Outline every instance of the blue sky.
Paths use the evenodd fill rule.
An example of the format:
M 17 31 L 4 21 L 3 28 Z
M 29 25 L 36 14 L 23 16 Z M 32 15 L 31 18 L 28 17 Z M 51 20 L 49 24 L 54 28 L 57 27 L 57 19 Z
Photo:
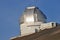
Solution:
M 26 7 L 29 6 L 35 5 L 35 6 L 39 7 L 39 9 L 43 11 L 43 12 L 47 17 L 48 19 L 47 20 L 48 22 L 53 21 L 59 23 L 60 23 L 60 0 L 37 0 L 37 2 L 34 2 L 34 0 L 0 0 L 0 40 L 10 40 L 11 37 L 16 36 L 20 34 L 20 30 L 19 27 L 20 29 L 19 25 L 19 21 L 18 20 L 20 16 L 23 12 Z

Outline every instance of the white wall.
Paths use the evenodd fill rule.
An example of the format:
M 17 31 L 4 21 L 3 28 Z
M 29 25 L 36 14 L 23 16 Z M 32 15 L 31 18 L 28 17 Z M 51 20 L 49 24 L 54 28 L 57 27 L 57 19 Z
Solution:
M 41 24 L 40 28 L 41 30 L 48 29 L 56 27 L 57 23 L 56 25 L 56 22 L 51 22 L 49 23 L 45 23 Z M 53 23 L 53 25 L 51 24 Z
M 46 23 L 36 22 L 35 23 L 31 23 L 29 24 L 25 23 L 20 25 L 21 32 L 21 36 L 23 36 L 31 34 L 37 32 L 35 31 L 39 32 L 41 30 L 48 29 L 56 27 L 56 23 L 54 22 Z M 51 24 L 53 23 L 54 25 Z
M 21 36 L 28 35 L 34 33 L 35 33 L 35 32 L 37 28 L 37 32 L 39 32 L 40 26 L 41 23 L 37 22 L 35 23 L 31 23 L 29 24 L 25 23 L 20 25 L 21 35 Z

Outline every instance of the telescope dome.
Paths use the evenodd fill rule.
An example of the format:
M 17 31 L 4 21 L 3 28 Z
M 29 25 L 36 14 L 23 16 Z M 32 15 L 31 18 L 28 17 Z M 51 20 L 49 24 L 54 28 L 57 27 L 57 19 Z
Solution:
M 47 17 L 43 14 L 43 12 L 37 7 L 33 6 L 31 7 L 27 7 L 24 11 L 21 17 L 20 18 L 20 23 L 26 23 L 39 22 L 46 22 Z

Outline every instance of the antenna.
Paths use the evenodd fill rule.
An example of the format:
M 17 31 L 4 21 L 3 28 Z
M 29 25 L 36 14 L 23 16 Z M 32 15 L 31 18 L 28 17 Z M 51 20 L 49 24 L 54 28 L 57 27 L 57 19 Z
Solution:
M 37 0 L 35 0 L 35 6 L 37 6 Z
M 39 0 L 34 0 L 34 4 L 36 7 L 38 2 L 37 1 Z
M 38 1 L 37 3 L 37 1 L 39 0 L 31 0 L 32 4 L 30 3 L 32 6 L 37 6 Z
M 27 3 L 31 6 L 37 6 L 39 0 L 30 0 L 30 3 Z M 27 1 L 28 1 L 29 0 L 27 0 Z

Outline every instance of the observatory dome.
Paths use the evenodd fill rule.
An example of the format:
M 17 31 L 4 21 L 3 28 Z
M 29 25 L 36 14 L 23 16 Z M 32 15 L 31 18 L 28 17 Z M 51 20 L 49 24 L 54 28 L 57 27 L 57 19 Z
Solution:
M 38 7 L 32 6 L 33 7 L 29 7 L 25 8 L 25 10 L 20 18 L 20 24 L 24 23 L 28 23 L 37 22 L 46 22 L 47 17 L 43 14 L 43 13 Z

